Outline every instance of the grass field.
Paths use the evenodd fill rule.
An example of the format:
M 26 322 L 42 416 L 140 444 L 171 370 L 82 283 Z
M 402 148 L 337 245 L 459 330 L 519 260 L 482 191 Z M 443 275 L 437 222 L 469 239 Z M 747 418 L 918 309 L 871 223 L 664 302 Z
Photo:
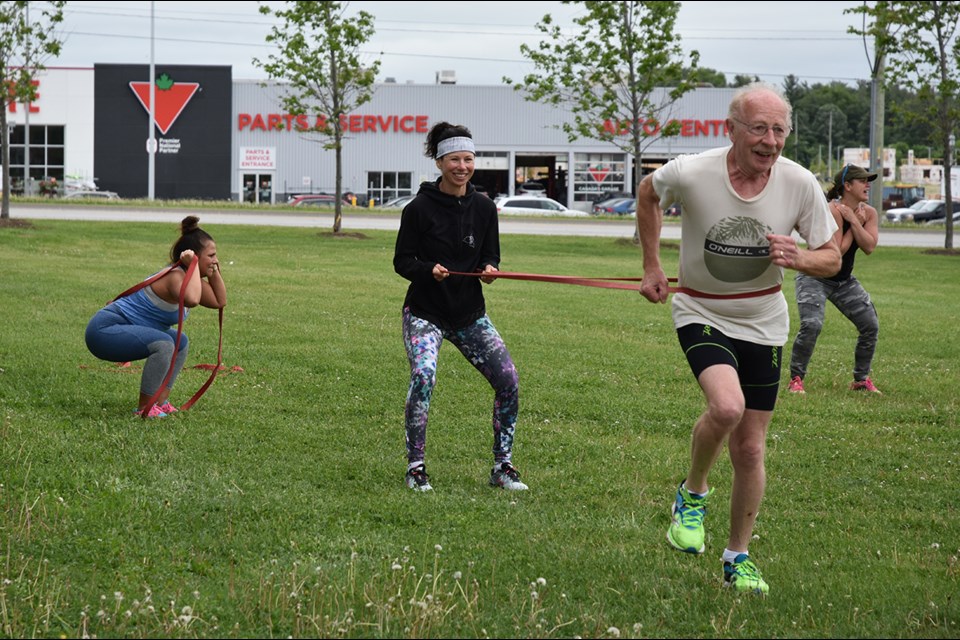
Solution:
M 162 266 L 176 229 L 152 223 L 38 222 L 27 228 L 0 228 L 0 635 L 8 637 L 958 637 L 960 616 L 960 430 L 957 422 L 960 345 L 952 329 L 960 310 L 959 258 L 891 247 L 858 259 L 857 273 L 877 305 L 882 328 L 873 376 L 883 396 L 849 393 L 855 334 L 854 327 L 830 307 L 802 398 L 782 393 L 769 435 L 767 492 L 750 549 L 772 588 L 768 598 L 737 596 L 720 587 L 730 482 L 730 464 L 723 456 L 710 478 L 716 489 L 707 523 L 707 552 L 698 558 L 672 551 L 664 541 L 670 502 L 687 465 L 691 425 L 702 410 L 700 394 L 679 349 L 666 306 L 649 305 L 637 293 L 505 280 L 485 288 L 489 310 L 521 373 L 521 411 L 514 460 L 532 490 L 516 495 L 489 488 L 491 391 L 452 346 L 443 347 L 426 450 L 434 492 L 415 495 L 404 487 L 403 403 L 409 374 L 400 336 L 400 307 L 407 284 L 392 272 L 393 233 L 369 232 L 359 239 L 305 229 L 229 226 L 208 229 L 216 238 L 230 297 L 223 331 L 226 372 L 192 410 L 146 424 L 132 416 L 141 368 L 121 369 L 91 357 L 82 342 L 86 321 L 104 302 Z M 504 236 L 504 270 L 591 276 L 638 275 L 640 252 L 626 240 L 566 237 Z M 216 313 L 198 308 L 185 324 L 192 343 L 189 366 L 216 361 Z M 171 399 L 182 404 L 208 375 L 190 367 L 182 375 Z M 664 251 L 667 274 L 676 269 L 676 250 Z M 796 323 L 792 278 L 784 287 Z

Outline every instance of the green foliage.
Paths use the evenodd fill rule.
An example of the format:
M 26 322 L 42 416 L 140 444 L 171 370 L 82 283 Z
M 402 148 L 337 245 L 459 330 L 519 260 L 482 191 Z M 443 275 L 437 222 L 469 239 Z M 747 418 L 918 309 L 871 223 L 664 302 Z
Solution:
M 2 173 L 2 197 L 0 201 L 0 219 L 9 219 L 10 176 L 9 171 L 9 133 L 7 123 L 7 106 L 12 103 L 29 102 L 36 98 L 36 89 L 33 83 L 35 72 L 44 68 L 43 63 L 49 58 L 59 55 L 62 43 L 61 36 L 54 31 L 62 21 L 64 1 L 34 2 L 6 0 L 0 3 L 0 85 L 6 88 L 0 92 L 0 138 Z M 33 14 L 28 13 L 31 7 L 35 9 Z
M 267 42 L 278 47 L 280 52 L 268 56 L 267 60 L 254 59 L 254 64 L 262 68 L 271 78 L 285 82 L 284 108 L 292 114 L 326 115 L 326 124 L 317 128 L 316 132 L 335 139 L 328 148 L 339 145 L 342 133 L 340 117 L 369 102 L 380 61 L 362 62 L 359 48 L 372 37 L 374 16 L 362 10 L 354 16 L 347 16 L 348 2 L 286 2 L 287 8 L 273 8 L 264 4 L 260 9 L 261 14 L 282 20 L 282 25 L 272 27 Z
M 732 471 L 724 453 L 710 477 L 716 491 L 707 523 L 707 553 L 699 558 L 671 551 L 664 539 L 672 496 L 689 460 L 690 428 L 704 407 L 676 340 L 668 306 L 650 304 L 633 292 L 505 280 L 485 287 L 489 311 L 521 372 L 521 408 L 514 459 L 531 491 L 513 495 L 489 488 L 492 391 L 452 345 L 442 347 L 426 459 L 436 491 L 418 496 L 404 488 L 403 404 L 410 372 L 400 337 L 400 310 L 407 283 L 392 272 L 393 233 L 349 237 L 292 228 L 227 225 L 212 228 L 230 292 L 223 333 L 226 371 L 192 410 L 146 424 L 133 417 L 141 362 L 126 370 L 92 358 L 82 342 L 85 323 L 102 303 L 163 264 L 174 230 L 169 224 L 48 221 L 26 228 L 0 227 L 0 301 L 0 441 L 0 637 L 419 637 L 956 638 L 960 632 L 960 512 L 951 496 L 960 476 L 960 403 L 956 391 L 960 344 L 943 336 L 958 313 L 957 257 L 888 247 L 858 260 L 857 272 L 878 307 L 882 330 L 873 376 L 883 396 L 848 392 L 856 333 L 830 306 L 802 397 L 782 395 L 771 426 L 766 460 L 769 479 L 751 550 L 772 589 L 767 599 L 737 596 L 719 586 Z M 627 276 L 640 272 L 640 251 L 627 239 L 508 235 L 501 238 L 505 269 L 542 273 Z M 208 376 L 193 365 L 216 361 L 216 313 L 198 308 L 185 323 L 191 352 L 171 399 L 183 402 Z M 677 269 L 677 247 L 663 246 L 667 273 Z M 784 285 L 796 328 L 792 279 Z
M 282 25 L 273 27 L 265 40 L 279 48 L 279 53 L 270 55 L 265 61 L 255 58 L 253 63 L 263 69 L 271 78 L 282 82 L 283 106 L 290 114 L 319 116 L 320 122 L 310 130 L 325 140 L 324 148 L 336 152 L 335 194 L 336 200 L 334 231 L 340 231 L 342 210 L 342 152 L 344 135 L 341 117 L 357 109 L 371 100 L 380 59 L 364 62 L 361 58 L 360 47 L 370 40 L 374 32 L 374 16 L 362 10 L 353 16 L 346 15 L 349 3 L 332 1 L 316 2 L 288 1 L 285 8 L 275 9 L 264 3 L 260 8 L 261 14 L 282 20 Z
M 570 141 L 587 138 L 604 140 L 633 155 L 639 163 L 644 147 L 655 139 L 641 126 L 650 120 L 662 127 L 653 136 L 677 135 L 679 126 L 670 120 L 670 108 L 677 99 L 694 88 L 699 54 L 695 51 L 691 54 L 688 68 L 684 69 L 682 46 L 674 30 L 679 7 L 679 2 L 628 1 L 624 2 L 566 1 L 562 4 L 582 4 L 583 14 L 573 20 L 578 29 L 573 35 L 566 35 L 548 13 L 536 27 L 545 37 L 536 48 L 521 44 L 521 53 L 534 64 L 536 71 L 527 75 L 520 84 L 505 77 L 505 82 L 525 92 L 527 100 L 551 104 L 570 112 L 571 119 L 560 125 Z
M 844 11 L 859 14 L 873 21 L 862 29 L 851 28 L 850 32 L 874 36 L 878 49 L 885 58 L 885 73 L 888 82 L 898 84 L 911 90 L 917 95 L 919 108 L 911 113 L 912 117 L 930 128 L 932 139 L 939 141 L 945 151 L 943 159 L 944 174 L 949 177 L 953 160 L 953 148 L 960 115 L 960 40 L 957 36 L 957 29 L 960 24 L 960 3 L 940 0 L 920 1 L 878 1 Z M 944 180 L 944 192 L 947 202 L 947 248 L 952 247 L 951 201 L 956 194 L 951 194 L 951 180 Z

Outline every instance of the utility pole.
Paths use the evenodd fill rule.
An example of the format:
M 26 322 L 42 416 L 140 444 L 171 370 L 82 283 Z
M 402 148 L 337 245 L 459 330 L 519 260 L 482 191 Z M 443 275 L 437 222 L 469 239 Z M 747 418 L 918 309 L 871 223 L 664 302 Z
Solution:
M 828 143 L 828 179 L 833 178 L 832 162 L 833 158 L 832 143 L 832 134 L 833 112 L 833 105 L 831 104 L 831 109 L 829 113 Z
M 884 131 L 885 91 L 883 86 L 884 66 L 884 55 L 878 48 L 876 52 L 876 63 L 872 71 L 871 90 L 870 162 L 870 171 L 878 173 L 879 177 L 877 181 L 879 188 L 875 187 L 869 190 L 870 203 L 882 216 L 883 187 L 884 177 L 883 173 L 884 165 L 883 161 Z M 896 166 L 894 166 L 894 182 L 896 177 Z

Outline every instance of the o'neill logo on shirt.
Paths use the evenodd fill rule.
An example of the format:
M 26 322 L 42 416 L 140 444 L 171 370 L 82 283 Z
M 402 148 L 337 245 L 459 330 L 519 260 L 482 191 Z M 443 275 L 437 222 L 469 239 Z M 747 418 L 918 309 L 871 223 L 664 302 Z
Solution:
M 769 243 L 765 236 L 773 231 L 761 222 L 753 218 L 742 216 L 726 218 L 709 230 L 704 241 L 704 254 L 705 264 L 709 273 L 718 280 L 726 282 L 745 282 L 760 276 L 771 264 L 769 257 Z
M 167 74 L 163 74 L 156 79 L 154 122 L 161 134 L 166 135 L 194 95 L 199 89 L 199 83 L 186 83 L 174 82 Z M 148 114 L 150 113 L 150 82 L 129 82 L 130 87 Z

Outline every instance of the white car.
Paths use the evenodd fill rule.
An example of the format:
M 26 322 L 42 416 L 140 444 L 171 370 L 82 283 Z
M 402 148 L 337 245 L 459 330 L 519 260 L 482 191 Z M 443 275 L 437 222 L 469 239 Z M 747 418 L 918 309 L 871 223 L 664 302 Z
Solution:
M 883 219 L 889 222 L 893 223 L 912 222 L 914 213 L 923 209 L 929 200 L 920 199 L 909 207 L 892 208 L 884 212 Z
M 553 216 L 575 216 L 580 217 L 589 215 L 585 212 L 567 208 L 566 206 L 550 198 L 540 196 L 522 195 L 500 197 L 495 201 L 499 215 L 530 215 Z

